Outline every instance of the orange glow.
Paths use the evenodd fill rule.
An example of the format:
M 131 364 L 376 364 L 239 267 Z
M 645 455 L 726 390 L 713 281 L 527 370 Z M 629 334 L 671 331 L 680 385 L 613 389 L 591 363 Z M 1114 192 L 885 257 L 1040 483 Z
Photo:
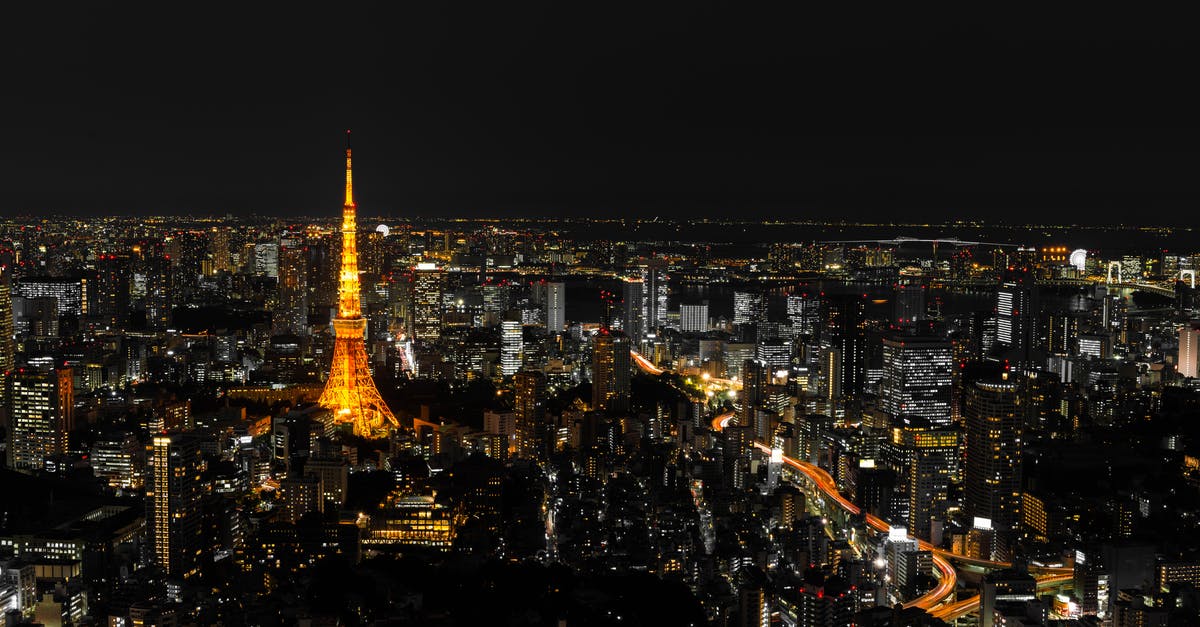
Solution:
M 339 304 L 338 315 L 334 320 L 335 342 L 330 375 L 319 401 L 320 405 L 332 410 L 337 423 L 353 423 L 354 434 L 365 437 L 383 437 L 398 423 L 374 384 L 365 350 L 364 339 L 367 323 L 361 312 L 361 290 L 357 265 L 356 237 L 356 206 L 353 199 L 351 151 L 348 145 L 346 150 L 345 199 L 343 210 L 341 267 L 339 277 Z

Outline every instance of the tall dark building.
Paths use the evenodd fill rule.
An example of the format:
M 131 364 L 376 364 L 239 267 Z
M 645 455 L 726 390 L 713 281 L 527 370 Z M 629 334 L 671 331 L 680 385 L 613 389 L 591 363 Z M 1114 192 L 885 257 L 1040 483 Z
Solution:
M 644 282 L 639 278 L 625 278 L 622 283 L 622 300 L 623 304 L 622 321 L 622 329 L 636 347 L 641 342 L 646 325 L 645 324 L 643 296 L 644 292 Z
M 997 291 L 996 306 L 996 343 L 999 356 L 1008 360 L 1015 370 L 1024 371 L 1034 366 L 1035 319 L 1033 309 L 1033 299 L 1032 278 L 1026 271 L 1010 271 Z
M 202 463 L 199 437 L 192 434 L 156 435 L 152 440 L 147 485 L 147 529 L 153 551 L 154 563 L 166 574 L 173 577 L 190 578 L 198 573 L 203 545 L 201 501 L 202 493 L 201 479 Z
M 545 403 L 547 399 L 546 378 L 542 371 L 527 370 L 516 373 L 514 378 L 515 388 L 514 412 L 516 416 L 516 425 L 517 451 L 519 456 L 532 459 L 540 459 L 545 455 L 547 439 L 545 431 L 546 423 Z
M 592 407 L 596 410 L 624 411 L 629 408 L 631 364 L 629 338 L 622 333 L 609 331 L 605 329 L 593 337 L 592 376 Z
M 866 350 L 867 346 L 866 335 L 865 299 L 862 295 L 836 295 L 829 298 L 826 305 L 826 328 L 829 334 L 829 345 L 840 354 L 841 366 L 838 373 L 841 396 L 856 397 L 862 394 L 865 381 Z
M 1003 537 L 1012 535 L 1020 520 L 1022 428 L 1024 418 L 1019 406 L 1019 395 L 1016 383 L 1003 378 L 999 380 L 978 381 L 967 388 L 965 401 L 966 447 L 964 478 L 966 514 L 970 517 L 987 520 L 996 532 L 1000 553 L 1006 544 Z

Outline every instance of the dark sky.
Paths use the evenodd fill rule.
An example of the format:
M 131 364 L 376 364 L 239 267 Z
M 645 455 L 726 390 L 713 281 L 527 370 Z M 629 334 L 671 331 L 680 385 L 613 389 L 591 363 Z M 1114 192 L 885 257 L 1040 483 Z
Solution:
M 354 128 L 359 206 L 367 214 L 743 216 L 1040 220 L 1067 222 L 1199 223 L 1196 78 L 1199 47 L 1192 22 L 1182 16 L 1114 14 L 782 13 L 740 6 L 561 3 L 516 11 L 513 3 L 479 3 L 479 8 L 412 1 L 399 11 L 329 9 L 313 13 L 192 2 L 193 11 L 165 12 L 96 4 L 57 4 L 0 17 L 0 212 L 314 214 L 338 211 L 342 129 Z

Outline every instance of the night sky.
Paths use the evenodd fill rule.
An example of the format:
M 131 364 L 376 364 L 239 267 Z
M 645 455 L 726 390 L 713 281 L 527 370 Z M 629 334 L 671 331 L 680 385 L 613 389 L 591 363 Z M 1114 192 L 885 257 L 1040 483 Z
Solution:
M 1063 222 L 1198 223 L 1196 62 L 1200 55 L 1192 21 L 1173 15 L 828 14 L 778 13 L 749 8 L 562 3 L 564 7 L 515 11 L 509 2 L 454 9 L 447 3 L 401 3 L 403 12 L 329 10 L 318 14 L 194 3 L 195 12 L 161 13 L 115 6 L 57 5 L 0 16 L 0 213 L 134 213 L 333 214 L 340 205 L 340 152 L 344 128 L 354 128 L 358 198 L 363 213 L 384 215 L 479 215 L 758 216 L 786 218 L 1052 220 Z

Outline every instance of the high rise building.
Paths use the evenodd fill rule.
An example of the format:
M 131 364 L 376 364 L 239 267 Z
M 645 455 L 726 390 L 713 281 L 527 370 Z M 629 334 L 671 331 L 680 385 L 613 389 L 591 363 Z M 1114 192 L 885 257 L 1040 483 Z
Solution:
M 1033 367 L 1034 324 L 1031 282 L 1031 277 L 1025 272 L 1014 272 L 1001 285 L 997 292 L 996 309 L 996 340 L 1001 356 L 1009 360 L 1015 370 L 1022 371 Z
M 741 369 L 743 386 L 739 401 L 738 421 L 740 425 L 752 427 L 754 437 L 765 440 L 771 436 L 769 425 L 766 419 L 758 417 L 764 405 L 767 386 L 770 380 L 770 369 L 766 363 L 757 359 L 749 359 L 744 361 Z
M 517 373 L 515 377 L 515 392 L 514 407 L 517 455 L 525 458 L 536 459 L 545 454 L 547 435 L 544 431 L 546 427 L 545 403 L 547 399 L 546 377 L 541 371 L 526 370 Z
M 636 348 L 644 337 L 645 325 L 643 296 L 644 290 L 644 282 L 639 278 L 625 278 L 622 284 L 623 309 L 622 324 L 622 330 Z
M 667 310 L 669 295 L 669 288 L 667 272 L 667 263 L 664 259 L 652 258 L 647 263 L 646 267 L 643 271 L 644 293 L 644 330 L 646 334 L 657 333 L 659 328 L 665 325 L 667 318 Z
M 87 298 L 87 278 L 31 277 L 24 277 L 19 280 L 13 288 L 13 295 L 29 299 L 40 298 L 55 298 L 58 316 L 66 315 L 85 316 L 89 314 L 89 304 Z
M 11 273 L 6 265 L 0 265 L 0 391 L 4 390 L 4 376 L 15 367 L 15 358 L 14 325 L 15 321 L 11 285 Z M 0 403 L 0 409 L 4 405 Z
M 926 318 L 925 286 L 919 278 L 903 277 L 893 287 L 893 322 L 900 325 L 909 324 Z
M 1184 377 L 1195 378 L 1200 376 L 1200 323 L 1186 323 L 1180 328 L 1179 335 L 1177 361 L 1177 369 L 1180 375 Z
M 988 520 L 997 535 L 996 554 L 1003 554 L 1004 536 L 1012 534 L 1020 522 L 1022 427 L 1024 416 L 1019 405 L 1017 385 L 1006 377 L 1000 380 L 978 381 L 967 387 L 965 403 L 966 445 L 964 479 L 966 513 L 970 518 Z
M 828 298 L 826 313 L 826 327 L 830 336 L 830 346 L 836 349 L 841 358 L 840 377 L 840 391 L 843 396 L 858 397 L 863 391 L 866 375 L 866 334 L 865 299 L 859 295 L 842 295 Z
M 739 325 L 748 324 L 761 321 L 764 317 L 765 309 L 765 300 L 763 295 L 759 293 L 742 291 L 734 291 L 733 323 Z
M 917 418 L 894 430 L 895 443 L 905 459 L 904 478 L 908 500 L 908 528 L 911 535 L 930 540 L 933 520 L 944 520 L 949 506 L 949 487 L 958 474 L 959 462 L 960 432 L 952 428 L 938 427 L 925 420 Z
M 116 329 L 124 326 L 129 316 L 130 286 L 129 276 L 131 268 L 128 257 L 106 254 L 97 256 L 96 265 L 96 276 L 92 311 L 93 317 L 101 328 Z
M 279 281 L 279 305 L 278 318 L 275 322 L 275 334 L 307 335 L 308 302 L 307 269 L 302 242 L 297 238 L 285 238 L 281 241 L 278 267 Z
M 936 425 L 947 425 L 951 423 L 953 356 L 951 343 L 939 337 L 897 333 L 886 336 L 882 339 L 883 357 L 883 368 L 879 404 L 880 409 L 894 417 L 907 416 L 921 416 Z
M 707 303 L 700 304 L 680 304 L 680 330 L 685 333 L 702 333 L 708 331 L 709 317 L 709 307 Z
M 501 324 L 501 352 L 500 357 L 501 375 L 506 376 L 511 376 L 517 373 L 521 366 L 523 343 L 523 327 L 520 320 L 503 320 Z
M 565 284 L 561 282 L 543 282 L 534 285 L 534 292 L 537 303 L 541 305 L 545 312 L 545 316 L 547 333 L 552 335 L 562 332 L 566 325 L 565 312 Z
M 414 271 L 411 335 L 417 340 L 433 342 L 441 338 L 442 308 L 442 294 L 444 289 L 445 273 L 433 263 L 423 262 L 417 264 Z
M 786 302 L 787 315 L 791 325 L 793 335 L 815 338 L 820 328 L 820 319 L 821 301 L 817 296 L 806 294 L 788 295 Z
M 73 372 L 69 367 L 46 371 L 27 369 L 10 372 L 6 382 L 9 413 L 8 446 L 10 467 L 24 472 L 36 472 L 45 469 L 47 461 L 65 452 L 68 435 L 74 428 L 74 405 Z
M 629 338 L 622 333 L 602 329 L 593 339 L 592 376 L 592 408 L 596 410 L 624 411 L 629 408 L 631 365 Z
M 315 474 L 307 473 L 302 476 L 288 476 L 280 481 L 281 520 L 288 522 L 295 523 L 308 512 L 321 512 L 324 508 L 325 500 L 320 477 Z
M 201 500 L 202 493 L 201 476 L 203 463 L 199 437 L 192 434 L 155 435 L 151 443 L 147 489 L 147 509 L 146 524 L 156 566 L 169 576 L 189 578 L 198 573 L 203 546 Z
M 319 401 L 320 405 L 333 411 L 335 422 L 352 424 L 355 435 L 374 437 L 384 436 L 397 421 L 376 388 L 370 370 L 364 342 L 367 321 L 361 311 L 361 294 L 356 249 L 356 205 L 353 198 L 351 152 L 349 145 L 346 150 L 345 195 L 342 224 L 342 246 L 338 312 L 333 321 L 335 341 L 330 374 Z
M 222 227 L 214 227 L 209 234 L 209 256 L 211 263 L 211 271 L 213 274 L 225 272 L 232 272 L 233 268 L 231 256 L 230 241 L 230 234 L 229 229 Z

